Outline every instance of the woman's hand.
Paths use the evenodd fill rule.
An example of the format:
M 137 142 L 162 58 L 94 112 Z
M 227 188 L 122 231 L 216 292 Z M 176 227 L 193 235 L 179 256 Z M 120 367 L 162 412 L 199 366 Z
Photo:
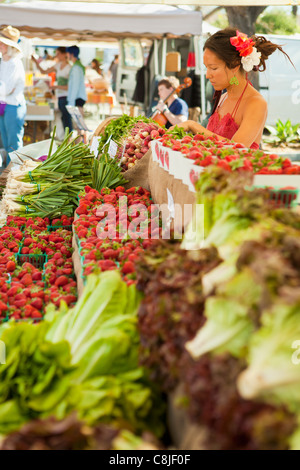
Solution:
M 176 125 L 181 128 L 183 128 L 186 132 L 190 132 L 195 134 L 200 133 L 205 133 L 206 129 L 206 128 L 192 120 L 188 120 Z M 175 126 L 173 126 L 168 129 L 172 130 Z

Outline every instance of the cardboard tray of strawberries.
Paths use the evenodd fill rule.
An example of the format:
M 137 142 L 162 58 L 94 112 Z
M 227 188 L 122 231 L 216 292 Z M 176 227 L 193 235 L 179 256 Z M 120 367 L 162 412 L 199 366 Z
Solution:
M 201 173 L 209 165 L 216 165 L 231 171 L 252 171 L 254 175 L 253 186 L 268 187 L 278 191 L 279 198 L 284 196 L 281 190 L 293 192 L 291 195 L 293 206 L 300 204 L 300 164 L 274 154 L 266 154 L 260 150 L 246 149 L 243 145 L 232 142 L 224 142 L 209 139 L 203 140 L 203 135 L 187 136 L 180 140 L 165 135 L 159 139 L 151 142 L 152 160 L 160 168 L 187 186 L 190 192 L 195 192 L 195 184 Z M 156 189 L 150 186 L 151 194 L 156 195 Z M 161 187 L 161 182 L 155 183 L 151 183 Z M 151 173 L 152 162 L 149 166 Z M 161 173 L 157 170 L 157 176 Z

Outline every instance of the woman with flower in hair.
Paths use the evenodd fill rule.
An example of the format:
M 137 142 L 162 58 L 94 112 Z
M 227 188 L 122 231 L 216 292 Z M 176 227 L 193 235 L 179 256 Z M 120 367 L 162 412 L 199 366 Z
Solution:
M 233 28 L 227 28 L 217 32 L 208 38 L 204 46 L 203 60 L 207 69 L 206 76 L 211 83 L 215 90 L 214 101 L 214 106 L 206 128 L 191 120 L 186 121 L 177 125 L 192 133 L 202 133 L 207 137 L 216 133 L 220 140 L 229 139 L 248 147 L 258 150 L 267 116 L 267 103 L 260 93 L 252 86 L 248 79 L 248 71 L 264 71 L 266 67 L 266 61 L 269 56 L 278 49 L 290 59 L 280 46 L 273 43 L 262 36 L 255 36 L 249 37 Z

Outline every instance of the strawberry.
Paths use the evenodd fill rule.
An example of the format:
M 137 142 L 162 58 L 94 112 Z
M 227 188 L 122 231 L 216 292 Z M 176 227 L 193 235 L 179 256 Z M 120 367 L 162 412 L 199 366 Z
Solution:
M 117 251 L 116 251 L 112 249 L 108 249 L 104 251 L 103 250 L 102 254 L 105 260 L 106 259 L 110 259 L 108 258 L 116 259 L 118 254 Z
M 68 305 L 69 305 L 76 302 L 77 301 L 77 297 L 75 295 L 69 294 L 65 296 L 64 295 L 64 299 L 67 304 Z
M 42 280 L 42 273 L 40 271 L 36 271 L 36 272 L 32 274 L 32 279 L 33 281 L 37 281 Z
M 12 288 L 8 289 L 7 294 L 9 296 L 14 296 L 18 294 L 19 290 L 20 289 L 16 286 L 13 286 L 15 287 L 10 287 Z
M 69 279 L 66 276 L 62 275 L 63 276 L 59 276 L 55 281 L 55 286 L 59 287 L 62 286 L 63 286 L 69 283 Z
M 31 312 L 31 318 L 42 318 L 43 316 L 38 310 L 34 309 Z
M 25 306 L 27 301 L 25 299 L 22 299 L 18 300 L 14 300 L 13 304 L 17 307 L 20 308 Z
M 36 310 L 41 310 L 43 307 L 43 302 L 41 298 L 36 298 L 31 301 L 31 305 L 32 307 L 38 309 Z
M 31 245 L 34 241 L 31 237 L 26 237 L 28 238 L 25 238 L 23 242 L 23 246 L 27 246 Z
M 87 204 L 81 204 L 77 207 L 76 212 L 78 215 L 87 214 L 88 212 L 88 208 Z
M 24 275 L 21 279 L 21 283 L 22 283 L 26 286 L 27 286 L 31 285 L 33 281 L 32 276 L 28 273 Z
M 135 272 L 135 268 L 133 263 L 132 261 L 129 261 L 125 262 L 123 266 L 121 271 L 122 271 L 123 274 L 127 274 L 130 273 Z
M 67 276 L 69 276 L 73 273 L 73 269 L 71 268 L 63 268 L 62 273 L 63 274 Z
M 16 268 L 16 263 L 13 261 L 8 261 L 7 265 L 6 266 L 7 271 L 9 272 L 13 272 Z

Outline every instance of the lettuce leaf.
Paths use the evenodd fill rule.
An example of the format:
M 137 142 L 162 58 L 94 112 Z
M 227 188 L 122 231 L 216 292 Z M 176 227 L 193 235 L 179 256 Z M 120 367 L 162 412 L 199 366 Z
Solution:
M 261 321 L 263 326 L 250 337 L 248 359 L 247 357 L 248 366 L 240 375 L 237 382 L 239 392 L 241 396 L 247 399 L 261 398 L 270 403 L 287 405 L 291 411 L 299 413 L 300 409 L 300 368 L 297 358 L 297 345 L 300 338 L 300 300 L 293 305 L 281 304 L 277 304 L 271 309 L 263 314 Z

